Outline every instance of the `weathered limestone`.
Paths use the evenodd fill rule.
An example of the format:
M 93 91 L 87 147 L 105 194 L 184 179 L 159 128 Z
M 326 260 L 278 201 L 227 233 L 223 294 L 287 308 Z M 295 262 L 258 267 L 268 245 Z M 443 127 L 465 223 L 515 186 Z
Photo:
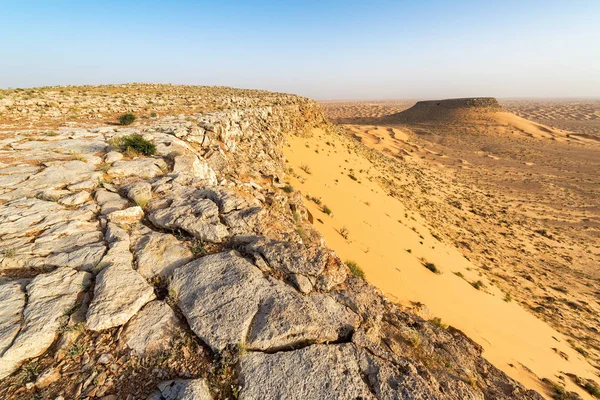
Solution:
M 66 206 L 76 206 L 84 203 L 90 200 L 91 196 L 89 192 L 85 191 L 81 191 L 66 195 L 57 200 L 59 203 Z
M 110 248 L 98 267 L 103 268 L 96 277 L 96 283 L 94 291 L 94 296 L 87 313 L 87 328 L 91 330 L 102 330 L 125 324 L 147 303 L 155 298 L 153 289 L 140 274 L 132 269 L 133 256 L 129 250 L 131 244 L 128 233 L 116 224 L 109 223 L 107 228 L 106 239 L 110 244 Z
M 114 162 L 122 160 L 123 156 L 123 154 L 119 152 L 115 151 L 109 151 L 111 152 L 107 153 L 104 159 L 104 162 L 107 164 L 113 164 Z
M 108 172 L 109 175 L 120 177 L 137 176 L 146 179 L 150 179 L 163 174 L 167 169 L 167 165 L 164 160 L 157 158 L 140 158 L 130 161 L 118 161 L 114 162 Z
M 68 252 L 57 253 L 48 255 L 44 262 L 45 266 L 63 266 L 90 271 L 101 261 L 106 251 L 106 247 L 102 242 L 97 244 L 90 244 Z
M 135 237 L 134 251 L 137 262 L 137 271 L 147 279 L 153 278 L 154 276 L 169 277 L 175 269 L 185 264 L 191 260 L 192 256 L 191 251 L 172 235 L 155 232 L 144 227 Z
M 91 330 L 98 331 L 125 324 L 147 303 L 155 298 L 153 289 L 140 274 L 129 268 L 118 265 L 112 265 L 105 268 L 97 275 L 94 296 L 87 313 L 86 327 Z
M 94 166 L 81 161 L 67 161 L 65 162 L 54 162 L 48 163 L 48 166 L 40 172 L 32 176 L 27 180 L 19 184 L 17 189 L 10 194 L 15 198 L 21 195 L 32 197 L 48 189 L 55 189 L 70 184 L 88 179 L 94 174 Z
M 248 236 L 240 236 L 233 239 L 240 250 L 245 253 L 264 260 L 270 267 L 287 275 L 289 279 L 298 283 L 297 288 L 305 291 L 309 289 L 308 280 L 317 290 L 328 291 L 345 280 L 347 275 L 345 266 L 333 251 L 319 247 L 309 247 L 309 248 L 288 242 L 278 241 L 264 237 Z
M 216 174 L 204 159 L 200 159 L 196 156 L 190 155 L 183 155 L 174 157 L 174 163 L 173 172 L 176 173 L 186 174 L 199 179 L 210 185 L 216 185 L 217 181 Z
M 229 344 L 237 344 L 245 341 L 245 337 L 254 316 L 258 310 L 259 302 L 262 294 L 269 284 L 258 269 L 244 259 L 232 253 L 220 253 L 201 258 L 175 270 L 170 286 L 170 291 L 174 292 L 179 307 L 185 316 L 191 328 L 198 336 L 202 340 L 215 350 L 222 350 Z
M 149 397 L 148 400 L 213 400 L 207 384 L 203 379 L 193 379 L 191 380 L 175 380 L 162 382 L 158 386 L 158 390 Z
M 11 345 L 0 357 L 0 378 L 3 378 L 14 371 L 24 360 L 41 355 L 53 342 L 57 331 L 62 324 L 66 322 L 66 313 L 75 305 L 78 294 L 86 289 L 92 276 L 86 272 L 78 272 L 70 268 L 59 268 L 53 272 L 36 276 L 27 286 L 28 301 L 23 313 L 23 322 L 19 333 Z
M 131 185 L 128 189 L 127 194 L 128 198 L 132 201 L 139 206 L 143 207 L 151 200 L 152 196 L 152 187 L 150 183 L 143 181 Z
M 95 192 L 95 198 L 96 202 L 100 205 L 101 209 L 101 214 L 106 215 L 111 213 L 115 211 L 121 210 L 127 207 L 129 203 L 126 199 L 122 198 L 119 194 L 108 191 L 105 189 L 100 189 Z
M 127 323 L 122 335 L 122 339 L 127 346 L 141 356 L 158 353 L 168 349 L 172 339 L 175 336 L 180 323 L 172 309 L 166 303 L 156 300 L 148 303 Z
M 114 223 L 121 224 L 131 224 L 141 220 L 144 216 L 144 210 L 139 206 L 135 206 L 120 210 L 114 211 L 108 214 L 107 217 L 109 221 Z
M 18 281 L 13 282 L 0 283 L 0 356 L 9 348 L 21 327 L 21 318 L 23 310 L 25 306 L 26 300 L 25 294 L 22 288 L 22 283 Z
M 296 346 L 308 343 L 319 343 L 338 340 L 349 335 L 358 324 L 358 316 L 326 295 L 316 294 L 306 297 L 299 294 L 293 289 L 280 281 L 265 277 L 259 269 L 233 252 L 210 255 L 194 261 L 178 269 L 174 273 L 170 288 L 175 294 L 180 308 L 194 332 L 204 341 L 215 350 L 221 350 L 229 344 L 245 343 L 249 349 L 274 350 Z
M 339 345 L 314 345 L 299 350 L 272 354 L 253 352 L 248 353 L 241 358 L 240 365 L 240 379 L 242 387 L 239 399 L 248 400 L 260 400 L 270 398 L 287 399 L 291 400 L 296 399 L 376 399 L 361 377 L 361 372 L 356 357 L 356 347 L 350 343 Z
M 220 222 L 219 215 L 219 210 L 217 206 L 213 201 L 206 199 L 197 199 L 186 197 L 173 198 L 170 205 L 164 208 L 152 211 L 149 216 L 150 221 L 155 225 L 162 228 L 171 229 L 181 229 L 204 241 L 213 242 L 219 242 L 229 235 L 226 227 Z

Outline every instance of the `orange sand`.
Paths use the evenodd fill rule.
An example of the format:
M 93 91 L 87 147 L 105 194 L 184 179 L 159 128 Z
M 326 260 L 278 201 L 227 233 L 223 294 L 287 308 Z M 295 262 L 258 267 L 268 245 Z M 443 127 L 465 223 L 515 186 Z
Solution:
M 391 300 L 407 305 L 415 301 L 425 303 L 433 315 L 462 330 L 484 348 L 484 357 L 515 379 L 547 396 L 546 390 L 537 377 L 555 380 L 559 371 L 574 373 L 583 377 L 593 377 L 592 368 L 566 341 L 565 337 L 515 303 L 504 301 L 504 294 L 476 272 L 477 268 L 454 248 L 439 241 L 432 237 L 423 219 L 407 210 L 398 200 L 389 196 L 375 183 L 367 179 L 378 174 L 369 161 L 348 149 L 345 139 L 316 130 L 311 138 L 290 137 L 284 153 L 297 176 L 289 179 L 295 189 L 318 198 L 333 211 L 332 217 L 323 213 L 320 206 L 305 198 L 305 204 L 315 217 L 315 228 L 324 235 L 328 245 L 336 251 L 343 260 L 353 260 L 363 268 L 369 281 L 384 291 Z M 427 270 L 420 259 L 434 263 L 443 273 L 438 275 Z M 566 388 L 580 394 L 583 398 L 591 399 L 590 395 L 569 381 Z M 469 282 L 482 280 L 487 287 L 483 290 L 474 289 Z M 343 226 L 350 232 L 347 241 L 338 232 Z M 299 168 L 303 164 L 310 166 L 311 174 L 306 173 Z M 568 354 L 569 361 L 562 358 L 553 348 Z M 351 168 L 357 181 L 348 177 Z M 463 273 L 465 280 L 453 273 Z

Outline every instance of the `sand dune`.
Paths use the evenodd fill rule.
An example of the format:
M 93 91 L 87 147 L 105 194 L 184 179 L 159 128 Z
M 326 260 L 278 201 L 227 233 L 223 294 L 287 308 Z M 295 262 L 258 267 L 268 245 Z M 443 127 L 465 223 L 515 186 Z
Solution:
M 540 377 L 553 377 L 561 371 L 568 371 L 583 376 L 592 376 L 592 368 L 567 343 L 566 338 L 518 306 L 503 301 L 504 295 L 476 272 L 476 268 L 455 249 L 440 242 L 430 233 L 426 223 L 417 215 L 411 213 L 398 201 L 390 197 L 367 177 L 377 174 L 369 162 L 355 153 L 345 150 L 348 143 L 332 141 L 329 137 L 315 137 L 309 140 L 293 139 L 287 154 L 291 163 L 300 174 L 291 182 L 305 193 L 318 198 L 334 211 L 334 219 L 324 215 L 315 203 L 307 201 L 308 208 L 324 222 L 315 225 L 325 236 L 328 242 L 343 258 L 355 260 L 366 269 L 369 280 L 385 291 L 391 298 L 408 305 L 415 301 L 426 303 L 434 315 L 463 330 L 485 348 L 485 356 L 513 377 L 538 390 L 543 389 L 538 380 L 529 374 L 528 369 Z M 320 166 L 309 176 L 301 173 L 298 168 L 303 163 Z M 442 275 L 433 274 L 423 266 L 423 262 L 432 262 L 442 270 Z M 480 280 L 488 288 L 486 293 L 474 289 L 468 282 Z M 338 232 L 344 227 L 351 233 L 346 241 Z M 322 144 L 328 140 L 336 147 L 331 149 Z M 569 361 L 561 357 L 559 352 L 568 355 Z M 358 180 L 350 179 L 349 174 L 353 174 Z M 453 274 L 460 273 L 465 279 Z
M 316 132 L 311 139 L 299 138 L 291 139 L 286 155 L 296 174 L 290 181 L 293 186 L 333 210 L 333 216 L 324 215 L 321 205 L 306 199 L 306 204 L 316 217 L 315 226 L 342 258 L 358 262 L 366 272 L 368 280 L 380 288 L 392 299 L 410 308 L 414 302 L 424 303 L 431 312 L 430 317 L 440 317 L 443 321 L 459 328 L 484 347 L 486 357 L 512 377 L 537 390 L 548 393 L 537 377 L 548 377 L 554 380 L 564 371 L 587 377 L 594 377 L 593 368 L 568 343 L 567 338 L 513 302 L 504 301 L 506 296 L 454 247 L 439 240 L 437 235 L 423 218 L 392 197 L 376 182 L 386 175 L 365 158 L 349 139 L 327 136 L 322 132 Z M 363 139 L 377 148 L 390 137 L 388 129 L 368 127 Z M 425 267 L 426 262 L 434 264 L 441 274 L 433 273 Z M 567 387 L 587 397 L 584 391 L 567 381 Z M 304 173 L 300 168 L 302 164 L 313 166 L 311 175 Z M 349 232 L 346 240 L 340 232 Z M 384 132 L 389 135 L 384 138 L 378 137 Z M 473 285 L 479 286 L 478 281 L 482 285 L 478 291 Z

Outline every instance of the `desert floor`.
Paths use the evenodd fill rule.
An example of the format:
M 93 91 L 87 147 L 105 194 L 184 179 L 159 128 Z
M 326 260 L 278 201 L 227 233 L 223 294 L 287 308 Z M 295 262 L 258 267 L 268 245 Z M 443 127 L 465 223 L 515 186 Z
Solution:
M 430 319 L 435 317 L 462 330 L 486 349 L 484 355 L 509 375 L 549 396 L 548 387 L 540 381 L 543 377 L 562 384 L 586 398 L 590 396 L 574 384 L 568 373 L 598 380 L 600 296 L 598 289 L 600 249 L 600 149 L 593 130 L 576 130 L 579 108 L 588 117 L 586 126 L 598 123 L 598 102 L 564 105 L 539 115 L 552 115 L 556 123 L 536 117 L 528 103 L 506 102 L 502 105 L 519 115 L 578 135 L 568 139 L 535 138 L 515 132 L 476 132 L 484 127 L 428 126 L 384 126 L 376 124 L 377 118 L 409 108 L 414 102 L 324 103 L 324 107 L 331 120 L 344 123 L 337 134 L 318 131 L 305 138 L 291 138 L 285 153 L 293 170 L 289 183 L 306 196 L 306 203 L 315 218 L 315 226 L 343 259 L 356 261 L 366 273 L 367 279 L 383 290 L 390 298 Z M 538 107 L 553 107 L 551 102 Z

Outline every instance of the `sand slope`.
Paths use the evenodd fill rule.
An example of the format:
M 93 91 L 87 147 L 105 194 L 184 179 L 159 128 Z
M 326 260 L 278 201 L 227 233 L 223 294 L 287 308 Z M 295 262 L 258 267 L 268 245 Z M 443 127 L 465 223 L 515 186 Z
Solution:
M 290 138 L 290 147 L 286 148 L 286 156 L 296 175 L 291 180 L 291 185 L 322 204 L 306 199 L 306 205 L 315 217 L 315 226 L 325 237 L 329 246 L 336 250 L 343 259 L 356 261 L 365 270 L 368 280 L 383 290 L 393 300 L 408 306 L 415 302 L 423 302 L 429 309 L 432 315 L 462 330 L 484 348 L 486 357 L 509 375 L 529 387 L 543 392 L 548 390 L 537 378 L 547 377 L 555 380 L 560 371 L 571 372 L 584 377 L 594 377 L 592 367 L 569 346 L 564 336 L 513 302 L 505 302 L 503 293 L 478 272 L 476 267 L 454 248 L 441 242 L 431 234 L 426 222 L 418 215 L 411 212 L 374 182 L 381 174 L 371 163 L 354 150 L 354 143 L 342 136 L 329 135 L 317 130 L 312 138 Z M 571 382 L 567 382 L 567 387 L 585 398 L 590 396 Z M 425 268 L 424 263 L 433 263 L 442 273 L 437 275 Z M 486 288 L 478 291 L 469 283 L 480 281 Z M 332 217 L 322 211 L 323 203 L 333 211 Z M 309 167 L 312 173 L 308 174 L 301 169 L 302 164 Z M 370 140 L 377 141 L 376 127 Z M 347 239 L 341 236 L 340 231 L 349 233 Z

